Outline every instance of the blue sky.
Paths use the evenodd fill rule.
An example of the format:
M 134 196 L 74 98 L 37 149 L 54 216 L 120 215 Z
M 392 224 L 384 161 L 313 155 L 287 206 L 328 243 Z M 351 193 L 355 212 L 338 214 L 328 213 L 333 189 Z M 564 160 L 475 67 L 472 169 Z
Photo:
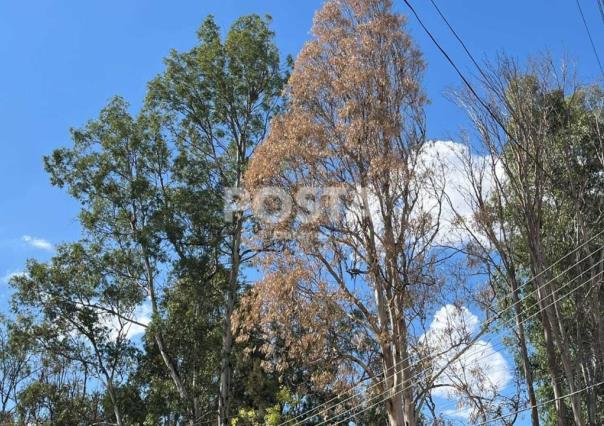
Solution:
M 68 129 L 94 117 L 111 96 L 118 94 L 126 97 L 135 108 L 144 96 L 146 82 L 162 70 L 162 59 L 171 48 L 186 49 L 194 44 L 196 28 L 207 14 L 213 13 L 223 28 L 240 15 L 253 12 L 272 14 L 278 43 L 283 53 L 296 54 L 308 37 L 314 11 L 321 5 L 322 1 L 240 0 L 166 2 L 157 0 L 87 2 L 40 0 L 34 3 L 0 0 L 0 154 L 0 276 L 20 270 L 27 257 L 47 258 L 50 251 L 34 247 L 22 239 L 25 235 L 57 243 L 77 238 L 76 205 L 61 191 L 51 187 L 42 166 L 42 156 L 69 142 Z M 451 0 L 440 4 L 477 58 L 490 57 L 503 50 L 522 59 L 532 54 L 549 51 L 559 58 L 566 52 L 578 64 L 581 77 L 592 79 L 598 76 L 598 69 L 574 1 L 570 0 L 516 0 L 500 3 L 471 0 Z M 429 137 L 443 139 L 454 137 L 465 124 L 464 114 L 442 95 L 445 89 L 461 85 L 458 79 L 413 19 L 409 18 L 409 29 L 424 53 L 428 66 L 424 85 L 433 103 L 428 109 Z M 465 71 L 474 72 L 427 0 L 413 2 L 437 37 L 441 40 Z M 601 47 L 604 60 L 604 23 L 600 18 L 595 1 L 581 0 L 596 42 Z M 6 286 L 0 282 L 0 298 L 6 294 Z M 397 9 L 405 11 L 402 2 L 397 2 Z
M 0 201 L 0 280 L 8 274 L 21 271 L 28 256 L 46 260 L 52 253 L 52 245 L 76 239 L 79 234 L 76 218 L 77 206 L 63 191 L 51 187 L 42 166 L 42 156 L 55 148 L 69 143 L 68 129 L 96 116 L 98 112 L 113 95 L 123 95 L 136 109 L 144 95 L 146 82 L 162 70 L 162 59 L 171 48 L 186 49 L 194 44 L 196 29 L 206 15 L 212 13 L 224 29 L 238 16 L 252 12 L 272 15 L 278 44 L 284 54 L 295 55 L 308 38 L 313 14 L 322 2 L 318 0 L 291 1 L 277 0 L 166 1 L 152 0 L 59 1 L 41 0 L 34 2 L 0 0 Z M 504 51 L 521 59 L 548 51 L 559 59 L 566 53 L 577 64 L 580 77 L 591 81 L 599 76 L 599 71 L 574 0 L 512 0 L 505 2 L 477 0 L 440 0 L 441 7 L 477 58 L 493 57 L 497 52 Z M 432 102 L 428 110 L 429 137 L 437 139 L 453 138 L 466 123 L 463 113 L 442 95 L 445 89 L 460 86 L 460 81 L 411 16 L 408 28 L 424 53 L 428 66 L 424 86 Z M 466 72 L 474 72 L 428 0 L 412 1 L 429 27 Z M 604 60 L 604 23 L 600 17 L 595 0 L 581 0 L 591 30 Z M 0 281 L 0 310 L 5 309 L 8 289 L 5 283 Z M 401 1 L 395 2 L 397 9 L 407 12 Z

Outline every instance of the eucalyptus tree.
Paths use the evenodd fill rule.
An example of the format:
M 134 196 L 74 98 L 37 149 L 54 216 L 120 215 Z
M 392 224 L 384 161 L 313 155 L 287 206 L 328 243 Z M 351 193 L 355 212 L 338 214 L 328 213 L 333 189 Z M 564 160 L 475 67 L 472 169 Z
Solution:
M 196 274 L 190 277 L 197 286 L 206 287 L 209 294 L 215 291 L 209 282 L 218 269 L 212 245 L 214 234 L 211 218 L 217 209 L 197 209 L 197 203 L 211 183 L 199 162 L 195 164 L 198 169 L 183 176 L 180 170 L 183 160 L 177 148 L 166 141 L 163 136 L 162 117 L 144 112 L 135 117 L 131 116 L 124 100 L 116 97 L 102 110 L 98 119 L 89 122 L 84 128 L 72 130 L 73 146 L 56 150 L 44 160 L 53 184 L 67 188 L 72 196 L 81 203 L 80 220 L 87 245 L 94 249 L 102 260 L 99 273 L 104 278 L 110 277 L 105 296 L 115 295 L 117 304 L 123 307 L 132 306 L 127 302 L 134 302 L 139 310 L 148 308 L 150 317 L 141 322 L 131 316 L 127 318 L 102 303 L 99 309 L 104 309 L 118 321 L 141 328 L 156 346 L 162 362 L 177 393 L 185 418 L 192 422 L 201 414 L 196 411 L 198 401 L 193 394 L 191 378 L 196 375 L 180 366 L 180 353 L 166 343 L 164 299 L 165 293 L 181 275 L 194 266 Z M 70 277 L 77 282 L 78 275 Z
M 35 368 L 33 364 L 34 354 L 29 345 L 27 339 L 22 338 L 19 333 L 15 330 L 15 323 L 0 315 L 0 422 L 5 423 L 11 423 L 15 417 L 18 400 L 18 393 L 25 386 L 33 374 Z
M 486 101 L 478 100 L 474 94 L 466 93 L 459 97 L 475 124 L 479 145 L 489 165 L 487 172 L 495 181 L 493 198 L 474 196 L 476 221 L 483 229 L 491 227 L 491 247 L 504 263 L 503 271 L 512 285 L 512 297 L 517 303 L 519 294 L 533 290 L 535 295 L 523 304 L 522 314 L 537 318 L 520 327 L 521 315 L 516 315 L 518 330 L 537 350 L 530 360 L 526 348 L 522 350 L 522 366 L 529 382 L 542 371 L 550 386 L 541 386 L 541 391 L 555 400 L 554 419 L 559 424 L 597 424 L 598 401 L 596 384 L 602 380 L 600 342 L 601 312 L 602 288 L 602 238 L 602 180 L 601 143 L 602 104 L 598 89 L 579 86 L 563 69 L 558 69 L 547 59 L 532 61 L 523 69 L 516 61 L 503 57 L 482 77 Z M 559 293 L 563 285 L 576 278 L 576 288 L 566 297 Z M 516 282 L 524 273 L 532 277 L 530 287 L 522 288 Z M 479 168 L 472 172 L 476 190 L 481 190 L 480 172 Z M 527 306 L 535 302 L 540 310 L 532 314 Z M 536 420 L 535 398 L 533 394 L 533 424 Z M 567 400 L 573 415 L 568 414 Z M 538 367 L 531 373 L 529 365 Z
M 116 424 L 125 425 L 118 398 L 117 388 L 126 379 L 136 352 L 129 339 L 129 331 L 133 321 L 134 311 L 140 302 L 142 295 L 140 291 L 108 273 L 94 249 L 88 249 L 78 243 L 60 247 L 56 256 L 47 264 L 29 261 L 26 274 L 12 279 L 16 292 L 13 297 L 18 315 L 29 320 L 29 334 L 42 351 L 52 354 L 67 363 L 75 361 L 91 372 L 91 376 L 102 382 L 109 396 Z
M 430 389 L 424 389 L 422 371 L 414 361 L 420 336 L 414 326 L 421 323 L 444 282 L 437 271 L 444 257 L 435 244 L 440 228 L 443 193 L 439 175 L 427 160 L 424 110 L 427 100 L 420 84 L 425 62 L 404 27 L 404 18 L 393 11 L 391 0 L 345 1 L 327 1 L 315 17 L 311 41 L 306 44 L 296 61 L 287 89 L 288 101 L 286 111 L 274 119 L 267 139 L 257 150 L 246 175 L 246 182 L 254 197 L 257 211 L 277 213 L 263 221 L 259 238 L 281 238 L 284 250 L 263 256 L 265 276 L 247 301 L 259 314 L 256 318 L 270 337 L 286 339 L 290 354 L 306 360 L 309 365 L 323 363 L 327 368 L 312 379 L 318 389 L 346 389 L 359 378 L 371 378 L 375 383 L 366 394 L 381 404 L 390 425 L 416 425 L 420 420 L 418 408 Z M 288 212 L 279 194 L 296 195 L 296 206 Z M 265 349 L 272 359 L 278 358 L 269 344 Z M 330 211 L 325 204 L 335 204 Z
M 18 393 L 18 403 L 13 422 L 7 424 L 49 424 L 62 426 L 100 424 L 106 423 L 115 424 L 115 420 L 110 403 L 104 407 L 102 391 L 96 390 L 85 390 L 82 371 L 86 369 L 77 362 L 70 362 L 64 359 L 56 357 L 52 354 L 46 354 L 49 356 L 37 357 L 38 367 L 31 380 Z
M 282 87 L 287 75 L 283 71 L 273 33 L 269 28 L 270 18 L 252 15 L 240 18 L 231 26 L 224 40 L 213 18 L 209 16 L 198 31 L 198 44 L 187 52 L 174 52 L 167 58 L 165 71 L 150 83 L 147 104 L 148 108 L 169 120 L 166 128 L 173 139 L 184 148 L 191 163 L 187 167 L 194 167 L 196 160 L 210 164 L 211 177 L 223 191 L 241 191 L 243 175 L 250 157 L 258 144 L 266 135 L 271 118 L 280 108 Z M 224 224 L 221 257 L 228 274 L 222 309 L 223 327 L 220 374 L 219 407 L 219 424 L 226 425 L 230 413 L 232 385 L 233 339 L 231 319 L 240 290 L 242 265 L 254 254 L 243 244 L 242 238 L 248 222 L 243 214 L 235 214 L 232 221 Z M 195 208 L 207 209 L 203 198 Z

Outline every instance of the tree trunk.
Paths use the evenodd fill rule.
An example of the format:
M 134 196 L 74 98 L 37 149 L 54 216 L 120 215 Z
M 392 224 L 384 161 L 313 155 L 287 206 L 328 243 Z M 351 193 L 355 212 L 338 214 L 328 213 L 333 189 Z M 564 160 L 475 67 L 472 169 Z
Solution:
M 157 330 L 154 335 L 154 338 L 161 357 L 168 370 L 169 374 L 175 385 L 180 398 L 185 405 L 189 408 L 191 402 L 186 388 L 178 372 L 176 367 L 167 353 L 161 331 Z M 159 308 L 157 305 L 157 301 L 153 284 L 149 284 L 149 291 L 153 315 L 159 315 Z M 195 420 L 190 408 L 187 409 L 191 421 L 193 424 Z
M 403 367 L 397 363 L 395 346 L 397 339 L 395 335 L 394 337 L 392 315 L 388 316 L 387 299 L 384 295 L 384 289 L 379 277 L 374 276 L 375 284 L 374 294 L 377 308 L 377 314 L 382 335 L 380 341 L 383 363 L 383 372 L 384 394 L 390 396 L 385 402 L 385 407 L 389 425 L 392 426 L 405 426 L 405 418 L 403 408 L 403 404 L 402 385 L 400 381 L 401 374 L 399 370 Z
M 397 351 L 399 359 L 400 382 L 402 387 L 401 391 L 402 397 L 404 422 L 403 426 L 416 426 L 417 423 L 415 402 L 413 394 L 413 373 L 411 370 L 408 347 L 408 331 L 403 309 L 398 305 L 396 310 L 399 318 L 396 329 L 399 336 Z
M 109 378 L 107 385 L 107 390 L 109 394 L 112 404 L 115 418 L 117 426 L 123 426 L 123 422 L 120 410 L 118 404 L 117 400 L 117 396 L 115 394 L 115 390 L 112 382 Z
M 545 263 L 541 248 L 540 234 L 537 220 L 527 214 L 526 221 L 526 225 L 528 237 L 529 253 L 531 266 L 534 277 L 534 284 L 536 288 L 537 300 L 543 329 L 548 368 L 551 376 L 551 382 L 554 394 L 557 417 L 557 426 L 566 426 L 566 408 L 564 404 L 563 392 L 560 383 L 562 376 L 555 347 L 556 340 L 552 328 L 551 319 L 551 307 L 546 306 L 551 302 L 549 286 L 546 288 L 542 273 L 545 269 Z
M 408 361 L 403 361 L 402 385 L 404 389 L 402 393 L 403 397 L 403 404 L 404 426 L 417 426 L 416 409 L 414 402 L 411 375 L 409 371 L 409 365 Z
M 242 227 L 242 217 L 238 215 L 236 221 L 231 250 L 231 267 L 227 291 L 224 318 L 223 340 L 221 354 L 221 368 L 218 411 L 218 426 L 228 426 L 228 421 L 230 414 L 231 397 L 230 393 L 232 378 L 231 358 L 233 342 L 232 324 L 231 319 L 234 310 L 238 284 L 240 264 L 241 260 L 240 255 L 240 250 Z
M 514 308 L 514 314 L 516 326 L 518 334 L 518 341 L 520 352 L 523 371 L 527 387 L 527 391 L 529 398 L 529 402 L 531 405 L 531 422 L 532 426 L 539 426 L 540 423 L 536 396 L 534 388 L 534 381 L 532 368 L 530 362 L 526 341 L 525 329 L 522 314 L 522 308 L 518 292 L 518 284 L 515 276 L 511 276 L 510 282 L 512 289 L 512 301 Z
M 388 418 L 388 422 L 390 426 L 405 426 L 405 420 L 403 411 L 403 407 L 402 396 L 398 394 L 392 397 L 386 401 L 386 409 Z
M 566 426 L 566 409 L 564 403 L 563 394 L 559 379 L 561 378 L 561 373 L 553 342 L 550 322 L 545 312 L 541 312 L 541 320 L 543 328 L 545 345 L 546 349 L 548 367 L 551 377 L 551 383 L 554 394 L 556 410 L 558 418 L 557 423 L 558 426 Z M 543 309 L 543 304 L 540 300 L 538 308 Z
M 403 391 L 402 383 L 399 381 L 401 365 L 396 364 L 395 359 L 392 354 L 391 345 L 387 343 L 382 345 L 383 359 L 383 379 L 384 385 L 383 392 L 390 396 L 385 402 L 386 413 L 388 418 L 388 422 L 389 426 L 411 426 L 406 423 L 405 418 L 403 396 Z
M 559 369 L 556 360 L 554 345 L 558 345 L 560 358 L 569 387 L 570 393 L 575 393 L 576 389 L 573 369 L 568 350 L 569 346 L 564 332 L 564 328 L 557 313 L 557 307 L 549 284 L 542 274 L 545 269 L 545 263 L 539 233 L 529 229 L 529 246 L 535 274 L 535 284 L 538 289 L 537 293 L 540 303 L 539 307 L 543 310 L 544 330 L 546 341 L 550 369 L 554 368 L 559 373 Z M 580 403 L 577 393 L 569 397 L 573 413 L 574 422 L 578 426 L 584 426 L 582 416 Z M 559 412 L 559 417 L 563 419 L 564 407 L 564 401 L 561 393 L 557 398 L 556 405 Z M 552 370 L 552 381 L 556 383 L 553 390 L 560 392 L 560 385 L 561 373 L 555 374 Z
M 161 329 L 158 329 L 153 336 L 162 359 L 168 370 L 169 374 L 175 385 L 180 398 L 187 408 L 187 412 L 189 419 L 189 424 L 193 425 L 196 419 L 191 410 L 191 402 L 186 388 L 177 370 L 176 366 L 168 355 L 165 346 Z M 152 266 L 146 248 L 141 244 L 147 282 L 147 289 L 151 303 L 152 315 L 159 317 L 160 314 L 157 297 L 155 291 L 155 279 Z M 138 238 L 139 231 L 134 220 L 130 222 L 135 242 Z
M 390 396 L 385 406 L 390 426 L 416 426 L 415 402 L 413 398 L 413 391 L 409 361 L 406 322 L 404 316 L 404 311 L 395 304 L 387 305 L 387 299 L 393 299 L 384 297 L 382 285 L 376 285 L 375 293 L 380 325 L 387 336 L 382 345 L 385 390 Z M 396 299 L 403 298 L 399 294 Z

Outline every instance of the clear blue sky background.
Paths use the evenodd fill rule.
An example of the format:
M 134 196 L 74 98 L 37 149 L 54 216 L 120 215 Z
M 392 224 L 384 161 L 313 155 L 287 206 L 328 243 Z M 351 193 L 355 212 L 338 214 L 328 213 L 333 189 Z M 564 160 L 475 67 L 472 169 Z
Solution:
M 27 235 L 56 244 L 78 238 L 77 205 L 60 190 L 52 188 L 42 166 L 42 156 L 69 142 L 68 128 L 82 125 L 96 114 L 113 95 L 123 95 L 136 109 L 144 95 L 147 81 L 162 70 L 162 59 L 171 48 L 186 49 L 194 45 L 196 29 L 207 14 L 214 14 L 224 30 L 238 16 L 249 13 L 271 14 L 281 53 L 295 55 L 308 38 L 313 14 L 322 2 L 318 0 L 231 0 L 209 1 L 112 0 L 98 1 L 54 0 L 22 1 L 0 0 L 0 277 L 21 270 L 27 257 L 48 258 L 53 251 L 37 248 L 22 238 Z M 577 64 L 580 77 L 590 81 L 599 77 L 598 67 L 574 0 L 513 0 L 502 2 L 479 0 L 440 0 L 439 4 L 475 55 L 480 58 L 491 57 L 502 50 L 520 59 L 548 51 L 559 59 L 566 54 Z M 465 124 L 464 114 L 442 95 L 448 88 L 460 86 L 461 82 L 420 28 L 414 18 L 409 17 L 409 30 L 424 53 L 428 66 L 424 86 L 432 102 L 428 110 L 429 137 L 442 139 L 454 137 Z M 413 3 L 428 25 L 466 72 L 475 72 L 427 0 L 414 0 Z M 581 0 L 592 33 L 604 61 L 604 23 L 600 17 L 595 0 Z M 6 283 L 0 281 L 0 310 L 5 309 L 9 291 Z M 395 0 L 396 9 L 406 12 L 402 2 Z

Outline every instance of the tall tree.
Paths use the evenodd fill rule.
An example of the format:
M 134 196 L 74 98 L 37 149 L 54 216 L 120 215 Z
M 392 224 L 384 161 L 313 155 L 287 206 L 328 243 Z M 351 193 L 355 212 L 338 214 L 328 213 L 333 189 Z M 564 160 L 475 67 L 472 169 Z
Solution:
M 18 390 L 13 424 L 54 424 L 64 426 L 78 424 L 115 423 L 115 414 L 111 403 L 103 404 L 103 390 L 99 388 L 98 374 L 88 363 L 82 363 L 82 359 L 70 359 L 60 354 L 68 355 L 66 351 L 59 352 L 57 347 L 49 348 L 48 339 L 29 340 L 29 349 L 32 355 L 31 364 L 32 373 L 30 379 L 21 385 Z M 27 326 L 30 320 L 24 319 L 17 322 L 21 330 L 29 332 L 31 328 Z M 27 339 L 32 335 L 28 332 L 29 336 L 22 336 Z
M 80 219 L 86 239 L 103 258 L 108 265 L 104 272 L 125 288 L 125 294 L 141 294 L 141 307 L 148 306 L 151 313 L 151 324 L 139 323 L 154 343 L 180 400 L 180 404 L 188 421 L 193 422 L 202 414 L 196 412 L 196 400 L 191 391 L 189 371 L 182 371 L 178 356 L 166 342 L 166 312 L 162 303 L 166 289 L 171 287 L 178 278 L 178 267 L 195 265 L 198 273 L 190 278 L 198 285 L 207 285 L 208 292 L 212 292 L 210 280 L 218 271 L 214 247 L 211 242 L 214 234 L 211 218 L 217 209 L 195 211 L 191 208 L 211 183 L 201 164 L 196 173 L 188 175 L 189 182 L 182 182 L 177 167 L 180 158 L 177 146 L 168 144 L 163 136 L 162 118 L 155 114 L 142 113 L 134 119 L 128 112 L 126 102 L 116 97 L 101 113 L 98 119 L 73 132 L 74 146 L 57 150 L 46 159 L 46 166 L 54 184 L 67 187 L 71 195 L 82 204 Z
M 15 329 L 17 324 L 0 315 L 0 422 L 9 424 L 13 422 L 14 417 L 18 402 L 18 394 L 33 373 L 33 367 L 31 362 L 34 355 L 27 340 L 21 337 Z
M 151 83 L 147 103 L 150 108 L 171 119 L 170 128 L 172 135 L 187 147 L 190 157 L 211 163 L 220 188 L 237 192 L 241 189 L 243 173 L 256 146 L 265 137 L 270 120 L 280 106 L 280 95 L 286 75 L 282 71 L 278 51 L 274 42 L 274 34 L 269 28 L 270 18 L 253 15 L 238 19 L 231 27 L 225 39 L 221 39 L 219 28 L 210 16 L 198 31 L 199 44 L 188 52 L 173 52 L 166 62 L 166 71 Z M 232 384 L 233 340 L 231 320 L 241 286 L 241 269 L 252 253 L 243 246 L 242 239 L 247 221 L 243 215 L 236 214 L 231 222 L 226 224 L 223 233 L 225 239 L 220 251 L 229 260 L 225 266 L 229 273 L 222 313 L 224 322 L 222 344 L 218 417 L 220 426 L 226 425 L 230 416 Z
M 599 240 L 592 240 L 601 230 L 601 213 L 600 184 L 601 163 L 596 153 L 601 143 L 598 125 L 602 115 L 601 109 L 588 107 L 587 99 L 596 100 L 578 87 L 564 72 L 558 72 L 549 60 L 532 61 L 525 71 L 512 59 L 502 58 L 485 76 L 484 87 L 488 103 L 479 100 L 471 93 L 464 94 L 462 101 L 475 123 L 479 140 L 491 162 L 491 175 L 497 178 L 495 205 L 487 203 L 480 206 L 477 215 L 485 223 L 492 222 L 497 232 L 489 238 L 496 244 L 497 254 L 508 260 L 505 268 L 509 277 L 514 270 L 522 269 L 532 275 L 536 296 L 534 300 L 540 308 L 538 327 L 531 327 L 531 342 L 542 350 L 543 369 L 547 371 L 554 397 L 557 424 L 586 424 L 582 404 L 580 371 L 591 371 L 599 364 L 592 356 L 598 340 L 591 337 L 587 359 L 580 346 L 574 347 L 574 333 L 583 334 L 585 322 L 575 323 L 577 318 L 592 318 L 595 325 L 599 322 L 590 313 L 601 299 L 601 294 L 593 298 L 596 304 L 587 310 L 585 305 L 575 304 L 574 315 L 567 316 L 572 302 L 560 299 L 556 289 L 572 278 L 592 276 L 589 292 L 601 291 Z M 573 420 L 568 419 L 564 394 L 569 394 Z M 501 234 L 508 226 L 507 242 L 503 246 Z M 591 379 L 582 382 L 588 388 L 598 382 Z M 519 266 L 512 269 L 512 262 Z
M 287 89 L 288 109 L 273 121 L 269 137 L 257 150 L 246 175 L 246 185 L 254 197 L 257 211 L 265 216 L 260 237 L 266 239 L 283 238 L 283 251 L 264 257 L 266 275 L 248 302 L 257 306 L 266 333 L 289 333 L 289 349 L 312 362 L 340 366 L 334 373 L 314 378 L 318 388 L 334 381 L 343 388 L 360 377 L 371 377 L 378 386 L 376 393 L 385 399 L 384 408 L 390 425 L 417 425 L 417 406 L 430 392 L 421 388 L 418 367 L 411 362 L 419 336 L 411 325 L 421 323 L 442 282 L 437 271 L 444 254 L 435 248 L 443 196 L 438 174 L 424 154 L 426 146 L 424 115 L 426 99 L 420 85 L 424 65 L 420 54 L 403 28 L 404 18 L 394 13 L 389 0 L 328 1 L 315 17 L 312 42 L 307 43 L 296 61 Z M 288 195 L 296 196 L 296 206 L 288 213 Z M 325 214 L 324 204 L 329 203 L 337 205 Z M 352 341 L 344 338 L 349 331 L 356 336 Z M 304 330 L 303 338 L 294 335 Z

